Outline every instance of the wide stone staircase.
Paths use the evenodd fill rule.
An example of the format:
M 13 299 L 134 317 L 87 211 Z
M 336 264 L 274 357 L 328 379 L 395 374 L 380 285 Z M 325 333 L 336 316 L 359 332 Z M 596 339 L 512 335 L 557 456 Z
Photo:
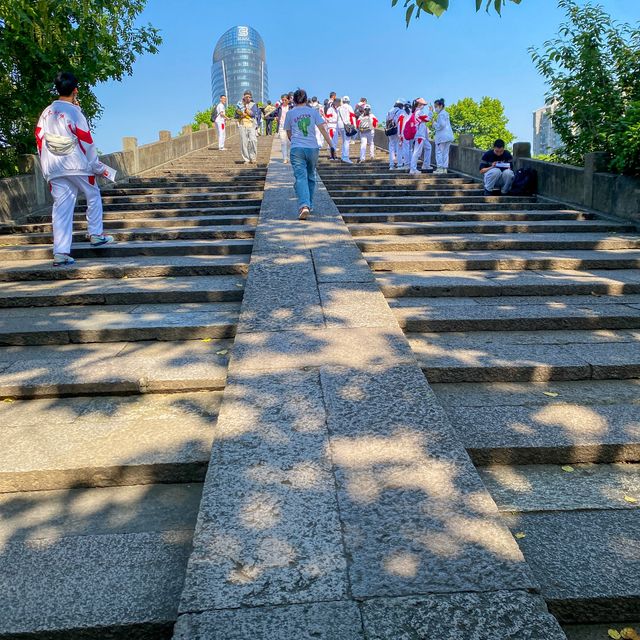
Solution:
M 153 172 L 104 191 L 105 232 L 115 236 L 117 244 L 93 250 L 85 240 L 84 204 L 77 205 L 73 253 L 77 261 L 70 269 L 52 267 L 50 215 L 33 215 L 26 225 L 5 229 L 0 239 L 0 527 L 0 638 L 156 638 L 171 637 L 226 374 L 228 355 L 235 330 L 259 212 L 270 149 L 262 149 L 257 165 L 240 165 L 237 138 L 230 137 L 228 154 L 211 149 L 196 151 Z
M 481 183 L 457 174 L 415 176 L 389 171 L 384 160 L 349 166 L 324 160 L 319 168 L 321 176 L 402 327 L 423 370 L 504 517 L 542 589 L 545 600 L 572 640 L 608 638 L 608 629 L 635 626 L 640 631 L 640 276 L 640 235 L 635 225 L 534 198 L 484 197 Z

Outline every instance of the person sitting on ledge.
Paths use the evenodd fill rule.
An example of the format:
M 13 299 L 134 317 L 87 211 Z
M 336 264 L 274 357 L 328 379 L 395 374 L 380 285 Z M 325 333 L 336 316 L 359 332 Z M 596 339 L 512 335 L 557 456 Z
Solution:
M 492 196 L 494 191 L 500 190 L 503 195 L 507 195 L 510 191 L 515 175 L 512 169 L 513 156 L 505 148 L 504 140 L 498 139 L 494 142 L 493 148 L 483 154 L 480 165 L 480 172 L 483 176 L 484 182 L 484 196 Z

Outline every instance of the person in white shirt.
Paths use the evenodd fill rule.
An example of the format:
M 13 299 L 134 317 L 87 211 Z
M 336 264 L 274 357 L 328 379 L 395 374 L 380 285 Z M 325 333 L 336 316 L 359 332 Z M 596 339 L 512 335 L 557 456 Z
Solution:
M 280 138 L 283 163 L 287 164 L 289 161 L 289 139 L 285 130 L 284 126 L 286 115 L 290 108 L 289 97 L 286 93 L 281 96 L 281 102 L 277 116 L 279 125 L 278 132 Z
M 349 146 L 351 143 L 352 136 L 348 136 L 346 132 L 346 125 L 353 128 L 355 131 L 356 119 L 356 115 L 353 110 L 349 96 L 344 96 L 342 99 L 342 103 L 338 108 L 338 137 L 342 146 L 342 162 L 346 162 L 348 164 L 353 164 L 349 157 Z
M 318 111 L 325 122 L 325 116 L 323 106 L 319 102 L 317 96 L 313 96 L 309 104 L 310 107 Z M 325 140 L 321 133 L 320 129 L 316 127 L 316 137 L 318 144 L 319 149 L 323 148 Z
M 389 165 L 389 170 L 394 170 L 399 162 L 398 153 L 398 144 L 397 119 L 404 104 L 402 100 L 398 99 L 392 108 L 387 114 L 386 123 L 386 128 L 387 130 L 395 128 L 396 132 L 395 134 L 388 135 Z
M 307 105 L 307 92 L 303 89 L 297 89 L 293 96 L 293 106 L 288 112 L 284 124 L 284 128 L 291 143 L 291 163 L 295 180 L 295 189 L 299 207 L 298 212 L 300 221 L 307 219 L 313 206 L 313 200 L 316 184 L 316 169 L 319 153 L 316 135 L 316 129 L 320 130 L 322 137 L 330 144 L 327 128 L 323 118 L 319 111 Z
M 227 98 L 224 94 L 220 96 L 220 101 L 216 107 L 214 113 L 215 113 L 214 120 L 217 129 L 218 139 L 218 149 L 221 151 L 226 151 L 225 145 L 226 139 L 226 108 Z
M 435 133 L 436 159 L 437 168 L 434 173 L 441 174 L 447 174 L 449 163 L 449 154 L 450 146 L 454 138 L 449 115 L 445 109 L 445 103 L 444 99 L 439 99 L 434 102 L 435 109 L 437 116 L 434 126 Z
M 331 141 L 330 146 L 330 152 L 332 161 L 336 159 L 336 151 L 338 139 L 337 127 L 338 123 L 338 109 L 341 103 L 339 99 L 334 99 L 333 102 L 328 105 L 325 114 L 325 118 L 328 128 L 328 133 Z
M 360 154 L 359 163 L 365 162 L 367 149 L 369 146 L 371 160 L 375 160 L 374 132 L 377 126 L 378 122 L 377 118 L 372 114 L 370 105 L 366 104 L 362 109 L 362 113 L 357 120 L 357 126 L 360 136 Z
M 77 103 L 78 81 L 72 73 L 62 72 L 55 77 L 55 87 L 60 97 L 43 111 L 36 126 L 35 135 L 43 175 L 49 183 L 54 202 L 52 212 L 54 266 L 72 265 L 75 261 L 71 256 L 74 211 L 79 188 L 85 193 L 87 204 L 88 238 L 92 247 L 97 247 L 114 242 L 114 237 L 103 234 L 103 207 L 99 188 L 96 182 L 96 175 L 115 179 L 115 172 L 100 161 L 85 117 Z
M 396 122 L 398 130 L 398 160 L 396 169 L 398 170 L 405 171 L 409 169 L 411 156 L 411 141 L 405 140 L 404 135 L 404 130 L 411 113 L 410 103 L 406 102 L 398 112 L 396 118 Z
M 419 174 L 418 163 L 421 158 L 423 161 L 423 169 L 426 171 L 430 166 L 432 148 L 429 138 L 428 124 L 431 118 L 429 112 L 426 101 L 422 98 L 418 98 L 414 103 L 414 112 L 417 123 L 417 127 L 412 155 L 411 157 L 410 174 L 415 175 Z

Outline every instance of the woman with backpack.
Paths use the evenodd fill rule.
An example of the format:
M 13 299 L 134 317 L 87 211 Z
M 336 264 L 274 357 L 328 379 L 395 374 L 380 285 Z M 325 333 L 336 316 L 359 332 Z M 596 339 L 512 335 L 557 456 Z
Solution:
M 353 164 L 349 157 L 349 149 L 352 137 L 357 134 L 357 130 L 355 126 L 356 119 L 354 111 L 350 104 L 350 97 L 345 95 L 342 99 L 342 104 L 338 107 L 337 112 L 338 121 L 337 126 L 338 135 L 340 140 L 342 149 L 341 154 L 341 160 L 346 163 Z
M 397 100 L 391 110 L 387 113 L 385 130 L 385 134 L 388 139 L 389 163 L 389 170 L 396 170 L 399 160 L 398 155 L 398 132 L 397 119 L 403 107 L 403 103 L 401 100 Z
M 449 115 L 445 109 L 445 102 L 442 98 L 435 101 L 434 105 L 437 116 L 434 127 L 435 131 L 436 157 L 437 168 L 435 174 L 445 174 L 448 172 L 449 158 L 449 150 L 454 138 Z
M 374 136 L 374 132 L 377 126 L 378 122 L 377 118 L 372 114 L 370 105 L 366 104 L 363 108 L 361 114 L 356 123 L 360 136 L 360 156 L 359 163 L 365 162 L 366 157 L 367 145 L 370 149 L 370 157 L 373 161 L 375 157 Z

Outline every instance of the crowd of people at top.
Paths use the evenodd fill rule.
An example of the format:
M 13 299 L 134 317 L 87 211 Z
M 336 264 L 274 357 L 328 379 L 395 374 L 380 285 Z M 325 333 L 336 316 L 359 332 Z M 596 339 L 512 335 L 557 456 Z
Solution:
M 364 96 L 353 108 L 348 96 L 338 97 L 334 92 L 321 104 L 316 97 L 308 98 L 305 90 L 299 89 L 292 94 L 284 94 L 278 103 L 259 108 L 248 91 L 234 109 L 240 135 L 242 157 L 246 164 L 255 163 L 257 159 L 257 139 L 265 119 L 266 134 L 270 135 L 274 123 L 281 142 L 283 163 L 291 162 L 299 208 L 299 219 L 306 219 L 312 210 L 319 150 L 327 144 L 331 160 L 336 160 L 339 145 L 342 162 L 352 164 L 349 154 L 351 142 L 360 141 L 359 163 L 375 157 L 374 133 L 380 122 Z M 61 72 L 54 78 L 58 97 L 40 115 L 35 131 L 42 172 L 50 187 L 54 202 L 52 214 L 54 266 L 69 266 L 75 264 L 71 253 L 73 216 L 78 191 L 83 191 L 87 201 L 87 239 L 93 248 L 114 243 L 114 237 L 104 233 L 102 200 L 96 178 L 103 177 L 115 182 L 117 172 L 100 161 L 87 121 L 78 103 L 78 79 L 70 72 Z M 389 140 L 389 170 L 407 170 L 412 174 L 433 171 L 430 132 L 433 128 L 436 160 L 435 173 L 446 173 L 449 161 L 449 148 L 454 138 L 444 99 L 436 100 L 432 109 L 422 97 L 410 102 L 398 100 L 387 114 L 383 127 Z M 499 191 L 505 195 L 509 193 L 513 182 L 512 157 L 501 140 L 496 140 L 492 149 L 483 154 L 479 169 L 484 181 L 486 195 Z M 210 116 L 217 126 L 220 152 L 225 150 L 227 114 L 227 96 L 222 97 Z

